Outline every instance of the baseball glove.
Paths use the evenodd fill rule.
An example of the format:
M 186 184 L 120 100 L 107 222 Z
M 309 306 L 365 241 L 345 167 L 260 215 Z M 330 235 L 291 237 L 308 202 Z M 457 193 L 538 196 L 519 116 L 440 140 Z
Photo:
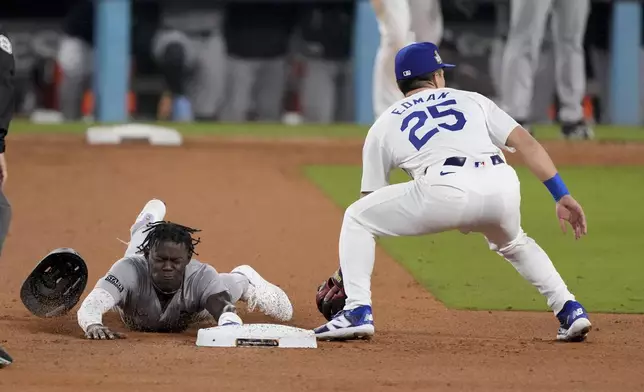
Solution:
M 346 298 L 347 298 L 344 290 L 342 278 L 342 273 L 339 268 L 335 273 L 319 286 L 316 295 L 316 302 L 318 309 L 327 320 L 331 320 L 335 314 L 342 310 L 345 305 Z
M 54 250 L 42 259 L 23 283 L 20 294 L 21 299 L 26 308 L 33 314 L 40 317 L 55 317 L 64 315 L 77 304 L 86 286 L 88 278 L 88 271 L 85 261 L 73 248 L 59 248 Z

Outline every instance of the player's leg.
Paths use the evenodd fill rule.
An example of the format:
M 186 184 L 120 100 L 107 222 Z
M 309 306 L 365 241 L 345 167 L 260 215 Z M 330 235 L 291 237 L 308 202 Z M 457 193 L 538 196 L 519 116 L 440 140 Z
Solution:
M 420 42 L 431 42 L 439 46 L 442 40 L 444 27 L 441 5 L 439 0 L 408 0 L 411 20 L 411 29 L 414 33 L 415 41 Z
M 530 109 L 533 93 L 534 77 L 538 62 L 539 53 L 552 0 L 510 0 L 510 23 L 507 40 L 502 61 L 501 84 L 502 105 L 505 110 L 518 121 L 523 124 L 529 121 Z
M 92 56 L 93 50 L 91 46 L 80 38 L 69 36 L 64 36 L 61 40 L 59 49 L 57 55 L 57 61 L 61 69 L 61 79 L 57 93 L 61 112 L 66 120 L 77 120 L 81 118 L 82 99 L 86 88 L 88 87 L 93 66 Z
M 223 103 L 225 98 L 226 80 L 226 55 L 225 44 L 222 35 L 218 32 L 214 32 L 205 39 L 197 38 L 192 38 L 192 43 L 197 49 L 197 63 L 188 86 L 188 94 L 193 104 L 193 108 L 196 118 L 201 119 L 213 119 Z
M 255 103 L 257 120 L 263 122 L 280 122 L 284 106 L 284 98 L 286 90 L 286 62 L 285 58 L 280 58 L 268 59 L 259 61 L 259 67 L 257 72 L 259 76 L 257 80 L 255 98 Z
M 236 57 L 228 55 L 226 65 L 226 96 L 219 119 L 225 122 L 239 122 L 246 121 L 251 107 L 253 90 L 257 79 L 258 62 L 253 60 Z
M 148 201 L 139 214 L 130 229 L 131 239 L 125 252 L 124 257 L 132 256 L 138 253 L 138 248 L 143 242 L 147 234 L 144 232 L 148 224 L 164 220 L 166 212 L 166 206 L 161 200 L 153 199 Z
M 308 123 L 322 123 L 327 124 L 333 122 L 336 104 L 337 78 L 339 72 L 340 62 L 329 60 L 310 58 L 306 60 L 305 69 L 300 91 L 304 121 Z
M 497 187 L 498 192 L 489 195 L 485 201 L 486 210 L 491 212 L 489 223 L 473 230 L 484 234 L 492 251 L 496 252 L 510 262 L 520 275 L 534 286 L 546 299 L 548 305 L 561 322 L 561 327 L 558 333 L 558 340 L 576 340 L 583 339 L 589 330 L 590 326 L 586 313 L 570 291 L 545 251 L 521 229 L 520 200 L 520 186 L 518 180 L 511 181 L 512 173 L 506 175 L 510 180 L 504 182 Z M 506 170 L 514 170 L 507 165 Z
M 413 35 L 410 30 L 411 22 L 409 7 L 407 0 L 371 0 L 377 19 L 380 35 L 380 42 L 375 60 L 373 75 L 373 106 L 376 118 L 391 105 L 404 97 L 397 87 L 394 70 L 394 61 L 397 51 L 413 41 Z
M 336 122 L 345 123 L 354 122 L 355 110 L 353 78 L 353 68 L 350 61 L 344 60 L 337 63 L 338 68 L 337 69 L 338 72 L 336 82 L 337 90 L 336 88 L 335 113 L 334 117 Z
M 180 31 L 174 30 L 164 30 L 157 33 L 154 38 L 152 51 L 154 59 L 162 74 L 165 80 L 166 85 L 171 95 L 172 103 L 172 119 L 175 121 L 191 121 L 193 118 L 192 102 L 187 96 L 187 82 L 189 75 L 196 65 L 197 53 L 196 49 L 187 35 Z
M 371 310 L 371 277 L 374 266 L 376 237 L 389 236 L 408 236 L 435 233 L 454 229 L 460 226 L 470 203 L 469 197 L 463 182 L 466 177 L 442 177 L 443 182 L 437 182 L 427 176 L 418 180 L 389 186 L 378 190 L 356 201 L 346 210 L 340 231 L 339 246 L 339 255 L 344 287 L 347 297 L 344 310 L 329 322 L 315 330 L 317 337 L 323 339 L 345 339 L 368 336 L 374 333 L 373 317 Z
M 556 0 L 553 5 L 552 25 L 554 42 L 555 58 L 555 72 L 557 92 L 561 106 L 559 116 L 562 123 L 562 132 L 565 137 L 578 137 L 588 139 L 592 138 L 593 133 L 590 127 L 585 123 L 582 102 L 586 92 L 585 57 L 583 43 L 590 10 L 590 0 Z

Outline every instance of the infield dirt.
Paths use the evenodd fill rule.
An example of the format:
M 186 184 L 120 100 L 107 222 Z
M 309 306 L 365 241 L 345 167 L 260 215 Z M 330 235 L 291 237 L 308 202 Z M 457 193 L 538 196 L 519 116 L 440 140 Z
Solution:
M 629 391 L 644 390 L 644 316 L 591 314 L 595 327 L 585 344 L 555 343 L 557 323 L 552 313 L 448 311 L 382 251 L 378 250 L 373 286 L 377 334 L 371 342 L 320 343 L 317 350 L 289 350 L 249 348 L 232 349 L 196 348 L 196 326 L 182 335 L 129 333 L 114 313 L 105 317 L 106 324 L 128 335 L 125 341 L 87 341 L 75 321 L 75 310 L 61 319 L 40 319 L 30 314 L 19 300 L 20 285 L 38 261 L 52 249 L 65 246 L 75 248 L 86 259 L 91 276 L 85 294 L 126 248 L 116 237 L 129 241 L 129 227 L 147 199 L 161 197 L 168 206 L 167 219 L 202 229 L 197 258 L 225 272 L 242 263 L 254 266 L 264 277 L 285 289 L 294 304 L 295 316 L 290 325 L 311 329 L 324 321 L 314 305 L 315 287 L 337 268 L 337 240 L 343 212 L 301 175 L 301 164 L 360 163 L 360 142 L 311 140 L 273 141 L 189 138 L 182 148 L 155 148 L 147 146 L 87 147 L 79 136 L 15 136 L 8 147 L 10 178 L 5 190 L 14 208 L 14 219 L 0 262 L 0 344 L 15 357 L 14 364 L 0 371 L 0 391 L 40 391 L 282 391 L 413 391 L 417 390 L 518 391 Z M 644 145 L 552 142 L 545 144 L 557 163 L 600 164 L 644 164 Z M 246 323 L 273 321 L 259 314 L 242 315 Z

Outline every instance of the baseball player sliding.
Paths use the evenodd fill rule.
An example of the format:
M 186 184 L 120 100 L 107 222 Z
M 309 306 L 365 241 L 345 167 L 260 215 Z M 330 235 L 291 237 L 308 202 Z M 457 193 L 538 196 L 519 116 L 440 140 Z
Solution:
M 424 42 L 409 45 L 400 50 L 395 57 L 395 73 L 399 89 L 405 97 L 390 107 L 370 128 L 363 147 L 362 197 L 346 209 L 339 238 L 339 253 L 341 277 L 346 298 L 343 310 L 332 316 L 329 322 L 314 330 L 319 339 L 349 339 L 372 336 L 375 332 L 371 304 L 371 276 L 374 266 L 376 236 L 408 236 L 438 233 L 457 229 L 463 233 L 476 232 L 484 235 L 491 249 L 501 255 L 546 298 L 548 304 L 560 322 L 557 339 L 565 341 L 583 341 L 591 327 L 586 311 L 569 290 L 544 250 L 522 231 L 520 212 L 520 184 L 515 170 L 507 164 L 502 151 L 517 152 L 534 175 L 540 179 L 555 200 L 556 214 L 565 233 L 567 221 L 572 227 L 577 240 L 588 232 L 583 209 L 571 195 L 545 149 L 518 123 L 489 99 L 477 93 L 445 87 L 444 69 L 455 66 L 443 63 L 435 44 Z M 389 186 L 389 172 L 397 166 L 413 177 L 409 182 Z M 321 287 L 318 297 L 324 301 L 337 300 L 327 284 Z
M 191 237 L 196 230 L 163 220 L 166 212 L 165 204 L 159 200 L 153 199 L 146 204 L 131 228 L 131 240 L 123 258 L 115 263 L 84 300 L 77 313 L 78 323 L 89 339 L 116 339 L 124 336 L 112 331 L 102 323 L 102 315 L 115 307 L 126 326 L 132 330 L 158 332 L 179 332 L 185 330 L 191 323 L 213 317 L 221 325 L 241 325 L 242 321 L 236 312 L 235 303 L 239 300 L 247 302 L 250 311 L 257 307 L 264 313 L 282 321 L 290 320 L 294 310 L 285 292 L 265 280 L 250 266 L 239 266 L 230 273 L 219 274 L 213 267 L 193 259 L 194 247 L 200 241 Z
M 377 19 L 380 35 L 380 44 L 376 55 L 373 74 L 373 106 L 376 118 L 382 114 L 389 106 L 403 97 L 396 85 L 396 81 L 393 77 L 393 59 L 397 51 L 406 45 L 416 40 L 440 43 L 443 32 L 443 19 L 439 0 L 370 0 Z

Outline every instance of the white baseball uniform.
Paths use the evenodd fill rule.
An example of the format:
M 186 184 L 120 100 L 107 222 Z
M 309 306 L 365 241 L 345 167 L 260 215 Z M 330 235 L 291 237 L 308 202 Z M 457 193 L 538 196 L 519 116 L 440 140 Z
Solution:
M 436 233 L 457 229 L 464 233 L 477 232 L 485 235 L 491 250 L 496 251 L 513 265 L 517 271 L 546 297 L 548 306 L 557 314 L 567 301 L 574 298 L 547 255 L 520 227 L 520 184 L 515 170 L 506 163 L 502 150 L 514 152 L 504 144 L 518 123 L 489 99 L 477 93 L 448 88 L 423 90 L 392 105 L 373 125 L 367 135 L 363 150 L 362 192 L 373 192 L 353 203 L 346 211 L 339 240 L 340 261 L 347 298 L 345 310 L 371 304 L 371 276 L 374 265 L 376 236 L 409 236 Z M 411 182 L 389 185 L 389 172 L 398 166 L 412 177 Z
M 394 57 L 401 48 L 415 41 L 421 41 L 432 42 L 439 46 L 443 33 L 443 19 L 439 0 L 370 0 L 377 18 L 380 35 L 380 42 L 375 61 L 373 76 L 373 106 L 376 118 L 382 114 L 388 107 L 403 97 L 397 86 L 394 74 Z

